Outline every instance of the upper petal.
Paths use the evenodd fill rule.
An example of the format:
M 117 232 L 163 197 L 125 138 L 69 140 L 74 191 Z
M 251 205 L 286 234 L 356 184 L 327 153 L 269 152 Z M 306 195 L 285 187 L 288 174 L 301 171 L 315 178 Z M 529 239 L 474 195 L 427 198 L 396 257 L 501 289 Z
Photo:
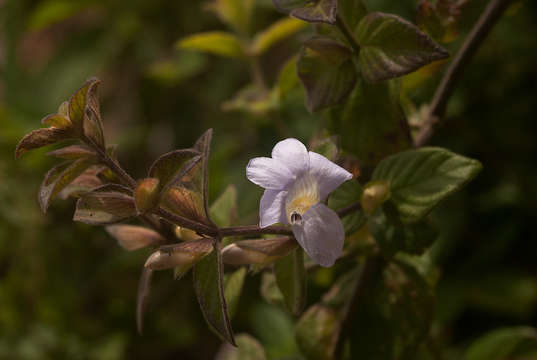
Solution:
M 320 154 L 310 151 L 309 154 L 310 163 L 309 172 L 317 179 L 321 201 L 324 200 L 327 196 L 344 182 L 348 180 L 352 179 L 352 174 L 343 168 L 339 166 Z
M 286 191 L 272 190 L 265 190 L 260 202 L 259 215 L 260 219 L 259 226 L 263 228 L 279 222 L 282 223 L 287 223 L 285 211 L 285 200 L 287 193 Z
M 280 161 L 288 167 L 295 176 L 298 176 L 308 170 L 309 166 L 309 158 L 307 148 L 299 140 L 292 138 L 288 138 L 277 143 L 272 150 L 272 158 Z
M 249 180 L 258 185 L 266 189 L 279 190 L 283 190 L 295 178 L 290 169 L 279 161 L 275 159 L 264 157 L 258 157 L 250 160 L 246 168 L 246 175 Z
M 296 239 L 313 261 L 324 267 L 329 267 L 333 265 L 336 259 L 341 256 L 344 243 L 344 229 L 341 221 L 337 214 L 322 203 L 319 203 L 309 208 L 303 216 L 301 225 L 293 225 L 292 229 Z

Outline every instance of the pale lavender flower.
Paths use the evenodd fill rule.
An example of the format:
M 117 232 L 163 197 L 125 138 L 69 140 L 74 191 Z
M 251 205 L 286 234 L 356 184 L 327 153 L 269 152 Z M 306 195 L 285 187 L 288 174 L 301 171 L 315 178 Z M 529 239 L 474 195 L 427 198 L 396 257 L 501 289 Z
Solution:
M 293 233 L 298 242 L 312 260 L 322 266 L 328 267 L 333 265 L 336 259 L 341 255 L 344 243 L 344 229 L 341 221 L 337 214 L 323 203 L 327 196 L 344 182 L 352 178 L 352 174 L 321 155 L 314 152 L 308 152 L 305 146 L 298 140 L 290 138 L 277 143 L 273 149 L 271 158 L 261 157 L 251 159 L 246 168 L 246 176 L 252 182 L 266 189 L 261 199 L 259 212 L 260 220 L 259 226 L 263 228 L 276 223 L 291 224 Z

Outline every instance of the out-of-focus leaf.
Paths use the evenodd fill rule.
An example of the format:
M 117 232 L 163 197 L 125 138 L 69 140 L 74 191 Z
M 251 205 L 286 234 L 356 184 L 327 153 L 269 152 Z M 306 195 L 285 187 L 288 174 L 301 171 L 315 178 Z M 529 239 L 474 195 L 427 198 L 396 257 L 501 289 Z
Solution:
M 239 269 L 228 275 L 224 279 L 224 293 L 228 308 L 228 311 L 230 319 L 233 318 L 236 312 L 241 294 L 246 274 L 246 269 L 247 268 L 243 267 Z
M 395 15 L 375 12 L 369 14 L 362 19 L 355 31 L 355 35 L 360 46 L 359 60 L 362 75 L 367 81 L 372 83 L 404 75 L 436 60 L 447 58 L 449 55 L 447 51 L 437 44 L 417 27 L 409 22 Z
M 176 279 L 180 278 L 194 265 L 213 250 L 213 239 L 207 238 L 201 238 L 203 239 L 189 241 L 170 245 L 163 245 L 150 255 L 146 261 L 144 266 L 152 269 L 153 270 L 163 270 L 175 268 L 174 273 Z
M 239 334 L 235 337 L 236 339 L 237 347 L 234 347 L 229 344 L 223 344 L 216 355 L 215 360 L 265 360 L 266 358 L 265 352 L 262 345 L 254 338 L 247 334 Z
M 341 134 L 341 144 L 343 149 L 355 155 L 361 167 L 369 167 L 375 165 L 384 157 L 409 147 L 411 143 L 409 132 L 404 113 L 399 102 L 399 87 L 397 82 L 393 81 L 376 84 L 369 84 L 360 80 L 354 91 L 345 105 L 340 109 L 333 111 L 333 116 L 337 133 Z
M 437 238 L 438 234 L 435 228 L 428 221 L 423 221 L 403 226 L 397 226 L 387 220 L 384 212 L 380 212 L 370 219 L 368 223 L 369 228 L 381 250 L 386 257 L 390 257 L 400 251 L 412 254 L 422 254 L 433 242 Z
M 72 123 L 75 130 L 80 135 L 84 134 L 85 129 L 84 124 L 86 112 L 86 106 L 95 114 L 94 115 L 99 117 L 91 120 L 99 121 L 98 127 L 99 125 L 102 133 L 102 127 L 100 123 L 100 115 L 97 97 L 97 88 L 100 83 L 98 79 L 93 77 L 87 80 L 84 85 L 75 92 L 70 98 L 68 108 L 69 118 Z
M 235 185 L 229 185 L 224 191 L 213 203 L 210 208 L 209 212 L 212 220 L 220 227 L 227 227 L 231 226 L 236 219 L 237 203 L 237 191 Z
M 314 1 L 306 0 L 273 0 L 275 7 L 282 12 L 288 13 L 292 16 L 308 22 L 323 22 L 332 24 L 336 22 L 337 4 L 337 0 L 312 0 Z
M 464 5 L 465 1 L 446 0 L 439 0 L 433 3 L 429 0 L 419 0 L 417 7 L 416 21 L 419 27 L 429 34 L 433 38 L 446 43 L 454 41 L 457 37 L 458 33 L 457 28 L 457 23 L 461 13 L 461 7 Z
M 351 297 L 354 289 L 354 284 L 359 275 L 359 268 L 355 267 L 353 270 L 349 271 L 338 278 L 334 284 L 330 289 L 322 298 L 322 304 L 338 310 L 342 309 Z
M 274 261 L 279 258 L 286 256 L 298 246 L 296 240 L 290 237 L 283 237 L 279 238 L 253 239 L 238 241 L 225 247 L 222 252 L 222 256 L 224 263 L 234 265 L 261 264 L 267 264 Z
M 200 153 L 193 149 L 178 149 L 180 150 L 175 150 L 162 155 L 154 161 L 149 170 L 149 177 L 159 179 L 161 189 L 165 190 L 172 184 L 180 181 L 183 176 L 195 166 L 200 159 Z
M 270 304 L 276 305 L 280 306 L 285 307 L 284 299 L 283 295 L 277 285 L 275 276 L 273 272 L 264 272 L 262 276 L 260 292 L 265 301 L 266 301 Z
M 276 262 L 274 266 L 274 273 L 276 277 L 276 282 L 284 297 L 285 303 L 288 309 L 292 314 L 297 315 L 301 313 L 306 303 L 306 273 L 304 265 L 304 256 L 303 251 L 300 247 L 293 251 L 293 252 Z
M 351 31 L 354 30 L 359 23 L 362 18 L 366 16 L 368 12 L 363 0 L 338 0 L 338 13 Z
M 153 270 L 146 267 L 143 267 L 141 276 L 139 282 L 137 296 L 136 320 L 138 333 L 142 335 L 143 325 L 143 317 L 147 303 L 148 296 L 149 296 L 151 281 L 153 273 Z
M 15 153 L 16 157 L 20 157 L 24 153 L 28 151 L 59 142 L 65 140 L 74 138 L 71 129 L 60 128 L 54 127 L 49 128 L 43 128 L 34 130 L 24 136 L 18 144 Z
M 191 35 L 179 40 L 176 44 L 176 48 L 181 49 L 193 50 L 200 51 L 231 58 L 240 58 L 245 55 L 242 43 L 240 41 L 236 36 L 230 33 L 221 31 L 212 31 L 210 32 L 205 32 Z
M 145 227 L 132 225 L 108 225 L 105 229 L 111 236 L 115 238 L 120 246 L 129 251 L 137 250 L 138 249 L 149 246 L 154 246 L 165 242 L 165 239 L 160 234 L 153 230 Z
M 289 18 L 285 18 L 279 20 L 255 36 L 250 51 L 256 55 L 261 55 L 271 47 L 277 43 L 301 30 L 306 27 L 308 23 L 297 19 Z
M 257 116 L 262 116 L 277 108 L 278 104 L 275 93 L 263 89 L 256 85 L 250 84 L 238 91 L 233 98 L 224 102 L 221 107 L 223 111 L 242 111 Z
M 52 200 L 66 187 L 91 166 L 94 164 L 93 160 L 84 158 L 75 161 L 61 164 L 51 169 L 45 176 L 38 193 L 38 198 L 41 209 L 45 214 Z
M 215 0 L 209 7 L 214 10 L 222 21 L 244 34 L 248 33 L 254 6 L 254 0 Z
M 306 92 L 306 106 L 310 112 L 316 111 L 331 106 L 338 104 L 345 100 L 353 89 L 356 82 L 357 75 L 351 57 L 351 51 L 343 45 L 327 37 L 313 37 L 304 43 L 297 63 L 297 68 L 298 76 Z
M 160 182 L 158 178 L 145 178 L 139 182 L 134 192 L 134 197 L 136 208 L 138 213 L 145 213 L 153 208 L 158 205 L 159 199 L 159 186 Z
M 535 328 L 529 327 L 510 327 L 506 328 L 502 328 L 491 331 L 474 341 L 467 350 L 464 357 L 465 360 L 494 360 L 517 359 L 533 359 L 537 350 L 537 332 Z M 529 356 L 531 353 L 532 357 L 525 357 L 525 355 Z
M 175 86 L 187 79 L 195 76 L 202 72 L 207 67 L 207 55 L 201 53 L 189 51 L 179 51 L 170 59 L 161 59 L 151 64 L 147 70 L 146 75 L 160 84 L 168 86 Z
M 415 268 L 405 263 L 399 261 L 389 263 L 378 277 L 371 282 L 376 285 L 363 294 L 362 305 L 359 310 L 352 325 L 352 329 L 349 341 L 351 353 L 351 358 L 378 359 L 392 360 L 397 359 L 414 359 L 418 348 L 428 334 L 434 311 L 434 297 L 432 289 L 426 280 L 417 272 Z
M 220 244 L 217 240 L 214 245 L 215 247 L 214 251 L 195 265 L 193 270 L 194 288 L 203 314 L 211 329 L 224 340 L 236 346 L 232 331 L 223 290 L 223 267 L 220 256 Z
M 322 155 L 334 163 L 337 160 L 339 153 L 337 142 L 335 136 L 318 136 L 311 140 L 310 147 L 311 151 L 318 153 Z
M 391 156 L 383 160 L 377 167 L 372 175 L 372 179 L 386 181 L 390 184 L 391 196 L 390 200 L 396 207 L 402 222 L 409 223 L 418 221 L 428 213 L 441 201 L 453 193 L 459 190 L 479 173 L 482 167 L 479 161 L 462 156 L 441 148 L 427 147 L 414 150 L 409 150 Z
M 362 187 L 355 179 L 344 183 L 331 194 L 328 200 L 328 206 L 336 211 L 359 201 L 362 193 Z M 357 210 L 342 218 L 342 220 L 346 234 L 351 234 L 357 231 L 365 222 L 366 218 L 362 210 Z
M 298 57 L 294 56 L 286 62 L 280 71 L 276 84 L 275 88 L 278 93 L 278 98 L 283 101 L 291 91 L 298 86 L 299 82 L 297 71 L 297 63 Z
M 335 311 L 329 307 L 319 304 L 315 304 L 308 309 L 300 318 L 297 323 L 295 329 L 295 334 L 298 345 L 302 352 L 308 359 L 315 360 L 328 360 L 333 359 L 333 353 L 339 331 L 339 324 L 338 317 Z
M 38 3 L 36 9 L 33 10 L 28 21 L 28 28 L 34 30 L 38 30 L 62 21 L 76 14 L 80 11 L 89 6 L 89 3 L 85 2 L 80 2 L 65 0 L 50 0 Z
M 115 184 L 107 184 L 83 195 L 77 202 L 76 209 L 73 220 L 92 225 L 106 225 L 111 224 L 136 216 L 136 210 L 134 200 L 130 194 L 130 190 L 122 186 Z
M 53 156 L 63 159 L 70 160 L 75 160 L 81 158 L 92 157 L 96 156 L 96 152 L 87 146 L 83 145 L 70 145 L 50 152 L 46 155 Z

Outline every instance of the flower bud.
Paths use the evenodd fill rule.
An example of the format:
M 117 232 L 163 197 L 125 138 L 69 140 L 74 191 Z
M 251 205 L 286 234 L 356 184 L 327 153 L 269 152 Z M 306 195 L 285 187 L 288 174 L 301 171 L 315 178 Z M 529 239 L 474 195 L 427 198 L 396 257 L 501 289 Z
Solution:
M 389 183 L 382 181 L 374 181 L 367 184 L 364 189 L 361 196 L 361 203 L 364 210 L 366 214 L 370 215 L 374 213 L 378 208 L 382 204 L 389 199 L 390 195 L 390 190 Z
M 236 266 L 250 264 L 267 264 L 276 260 L 286 255 L 297 247 L 297 242 L 293 238 L 287 237 L 283 237 L 279 238 L 245 240 L 236 242 L 225 247 L 222 251 L 222 259 L 224 263 Z
M 158 203 L 159 191 L 159 179 L 155 178 L 147 178 L 140 181 L 135 191 L 134 195 L 136 207 L 138 213 L 144 213 L 150 210 L 155 207 Z
M 173 268 L 179 269 L 179 273 L 183 274 L 190 268 L 213 250 L 213 239 L 203 238 L 203 239 L 177 244 L 175 245 L 163 246 L 149 256 L 144 266 L 152 270 L 163 270 Z

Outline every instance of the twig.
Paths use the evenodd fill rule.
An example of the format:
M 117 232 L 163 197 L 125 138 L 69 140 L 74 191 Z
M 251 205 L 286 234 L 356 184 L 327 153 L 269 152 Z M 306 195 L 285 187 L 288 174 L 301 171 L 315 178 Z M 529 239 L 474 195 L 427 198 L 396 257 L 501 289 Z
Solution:
M 456 83 L 461 77 L 465 68 L 469 63 L 481 44 L 486 38 L 492 28 L 501 17 L 504 12 L 514 0 L 491 0 L 486 8 L 477 21 L 450 65 L 443 77 L 440 84 L 437 89 L 430 105 L 429 114 L 414 141 L 415 147 L 423 146 L 431 137 L 436 127 L 445 113 L 447 103 L 455 88 Z
M 348 25 L 345 22 L 338 14 L 336 17 L 336 21 L 335 25 L 337 26 L 348 41 L 353 49 L 356 55 L 358 55 L 360 51 L 360 45 L 359 45 L 349 29 Z
M 338 334 L 334 353 L 334 359 L 343 359 L 345 341 L 351 329 L 353 322 L 356 321 L 356 316 L 362 303 L 364 292 L 370 287 L 371 283 L 379 272 L 383 270 L 383 259 L 378 255 L 374 255 L 366 259 L 365 263 L 363 266 L 354 286 L 351 298 L 344 310 L 341 327 Z

